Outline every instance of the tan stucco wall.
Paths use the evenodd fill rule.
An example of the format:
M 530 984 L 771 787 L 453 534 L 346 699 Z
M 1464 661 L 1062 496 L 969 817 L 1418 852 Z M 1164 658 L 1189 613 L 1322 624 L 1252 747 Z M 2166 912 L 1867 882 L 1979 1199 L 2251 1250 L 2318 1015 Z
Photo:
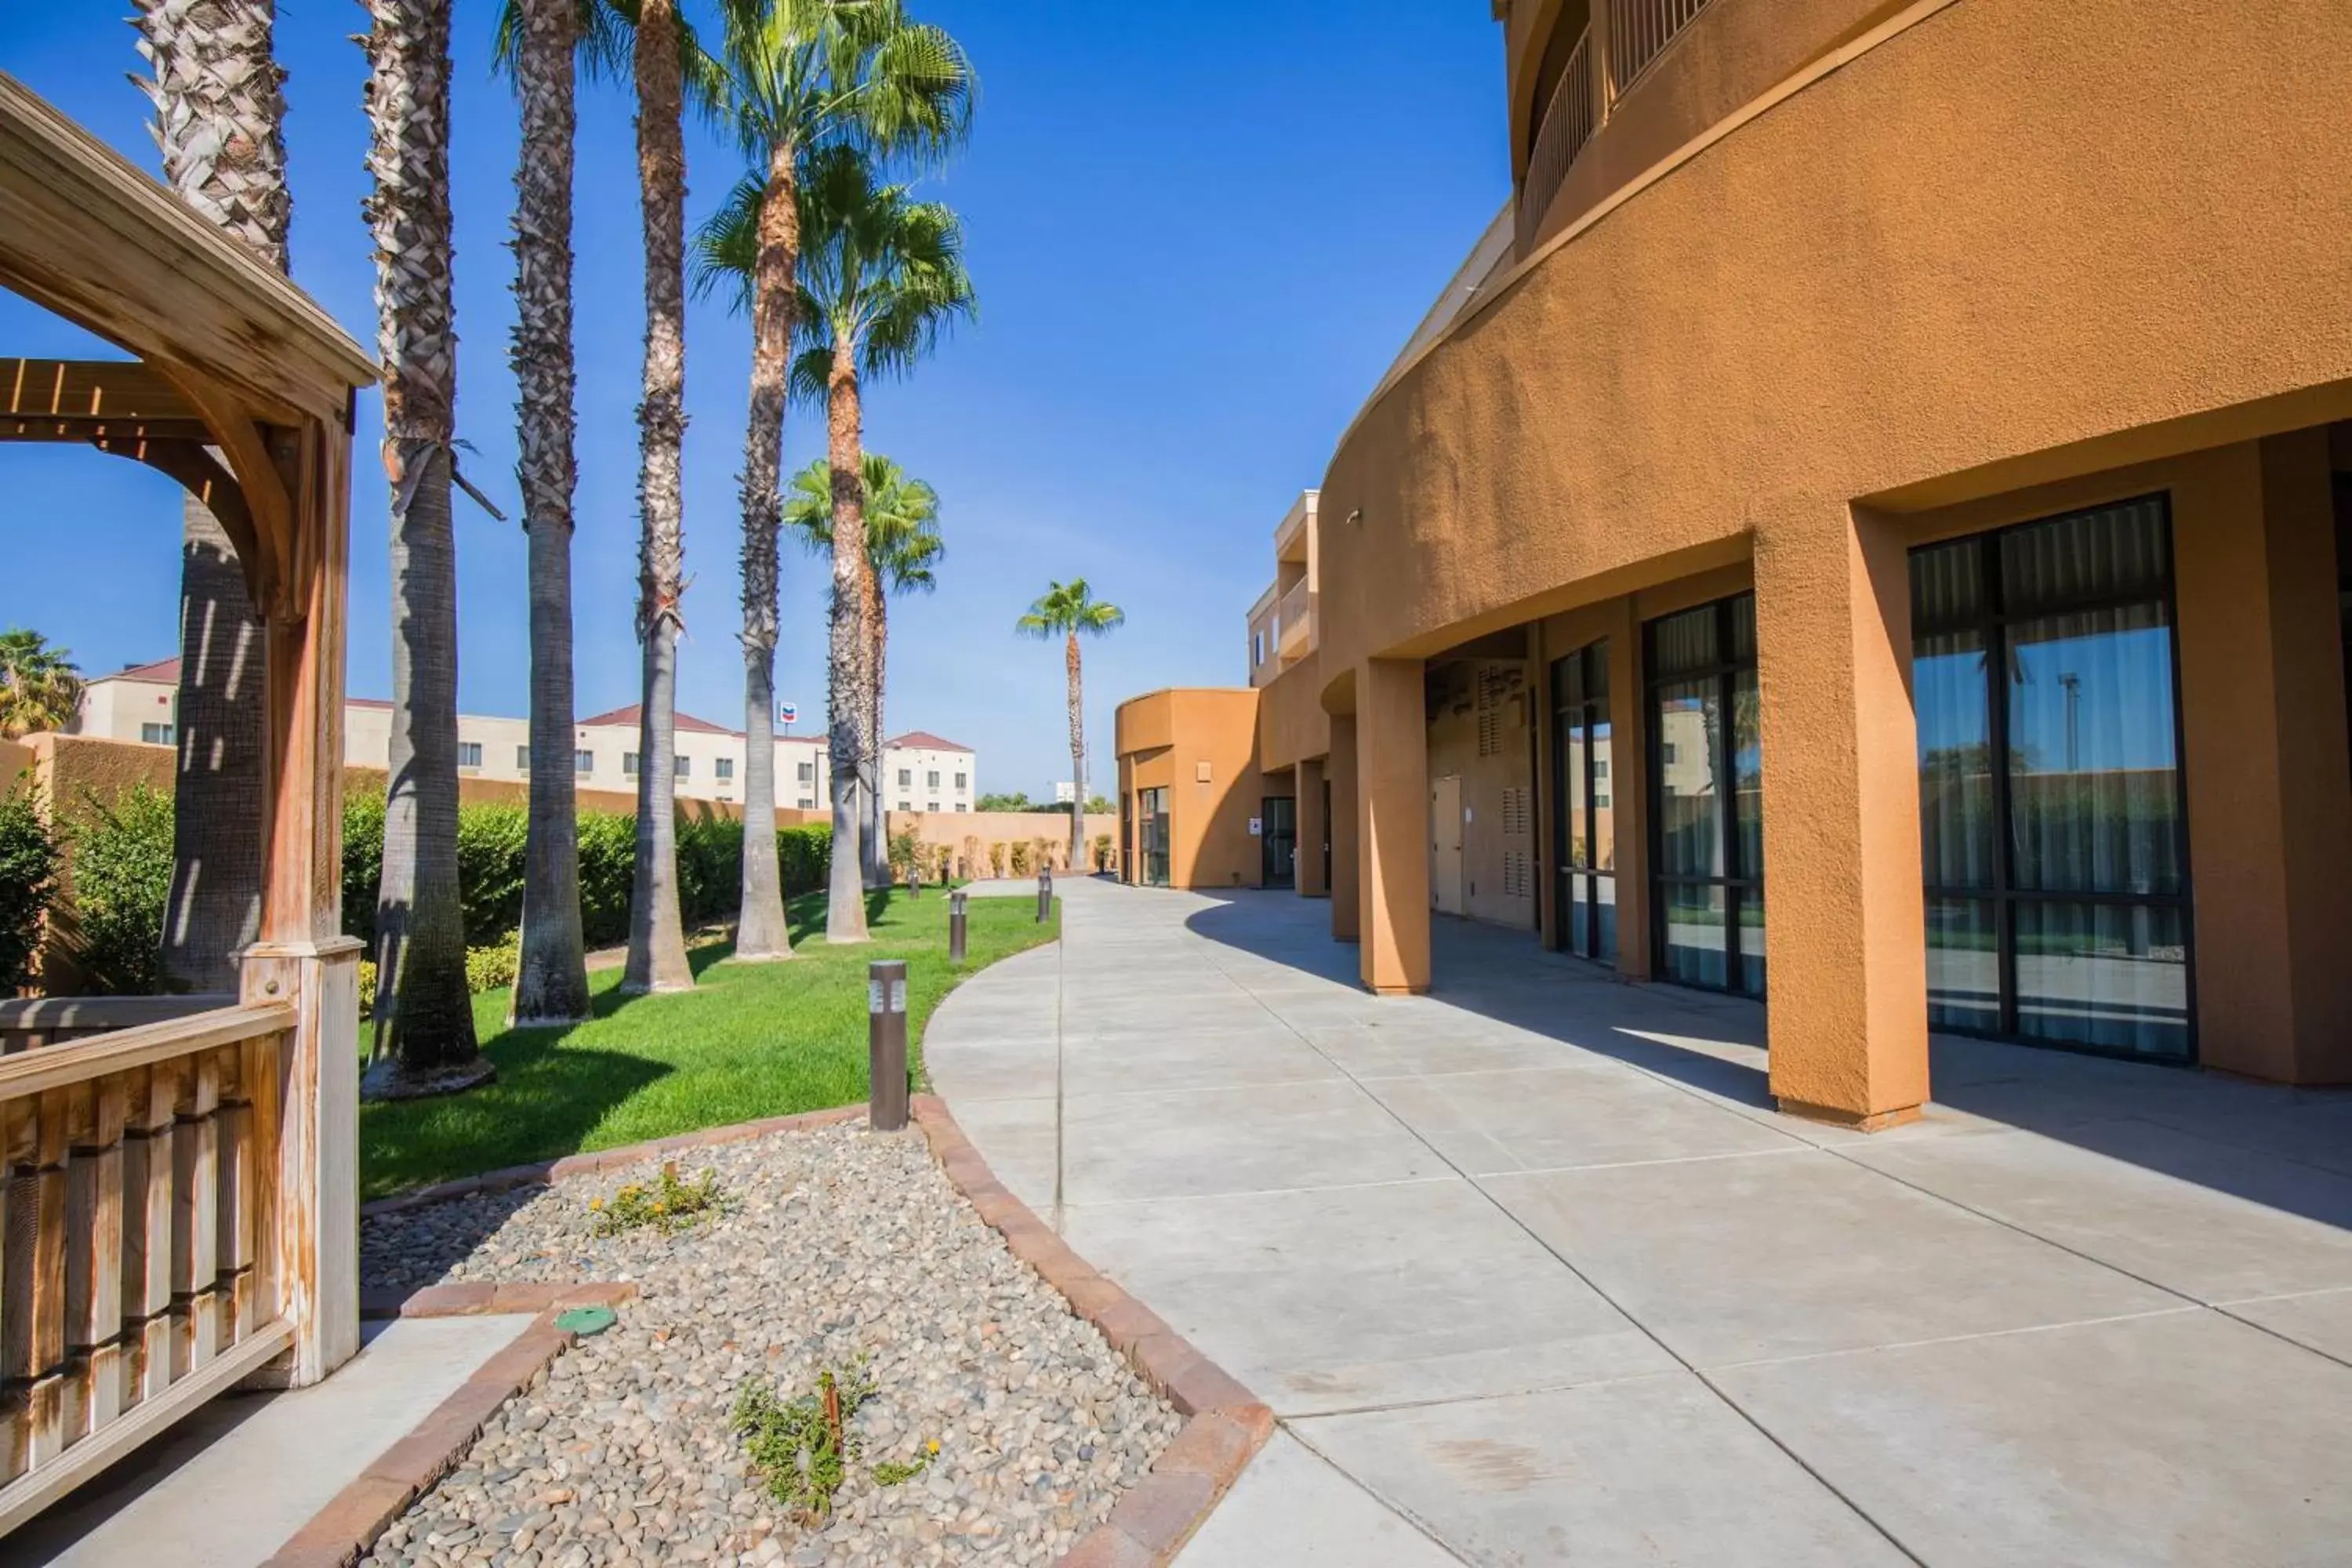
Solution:
M 2318 0 L 2284 0 L 2258 19 L 2224 2 L 1964 0 L 1862 55 L 1664 176 L 1506 286 L 1370 406 L 1335 456 L 1321 499 L 1325 517 L 1363 517 L 1320 561 L 1320 671 L 1327 689 L 1365 658 L 1414 652 L 1683 574 L 1689 556 L 1738 559 L 1748 535 L 1805 526 L 1849 500 L 1938 484 L 1943 500 L 2352 414 L 2352 254 L 2335 238 L 2352 226 L 2352 119 L 2338 112 L 2337 83 L 2352 76 L 2352 9 Z
M 1258 745 L 1258 691 L 1247 689 L 1171 689 L 1131 699 L 1118 709 L 1116 726 L 1122 815 L 1134 812 L 1136 791 L 1160 786 L 1169 789 L 1171 886 L 1195 889 L 1256 887 L 1263 881 L 1262 843 L 1247 827 L 1268 796 L 1292 793 L 1290 772 L 1268 773 L 1260 766 Z
M 892 837 L 912 830 L 926 844 L 941 846 L 973 867 L 968 875 L 990 875 L 989 847 L 1005 844 L 1008 856 L 1013 844 L 1034 845 L 1040 837 L 1048 844 L 1055 870 L 1068 871 L 1068 816 L 1057 813 L 903 813 L 888 812 L 887 831 Z M 1082 870 L 1091 872 L 1096 838 L 1109 838 L 1116 861 L 1119 826 L 1116 813 L 1091 813 L 1084 819 Z
M 1261 686 L 1258 710 L 1259 745 L 1264 766 L 1269 770 L 1294 766 L 1298 761 L 1323 756 L 1330 748 L 1329 716 L 1322 705 L 1318 655 L 1311 654 Z

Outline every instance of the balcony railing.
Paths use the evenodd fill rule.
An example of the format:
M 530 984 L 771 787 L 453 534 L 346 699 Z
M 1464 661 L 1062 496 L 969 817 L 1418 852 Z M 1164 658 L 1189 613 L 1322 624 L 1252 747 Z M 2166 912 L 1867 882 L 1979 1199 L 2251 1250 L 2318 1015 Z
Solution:
M 1528 167 L 1518 207 L 1518 239 L 1524 252 L 1576 159 L 1599 125 L 1598 104 L 1589 52 L 1590 31 L 1578 39 L 1544 110 Z
M 1285 661 L 1302 657 L 1313 648 L 1316 637 L 1313 598 L 1306 580 L 1302 579 L 1281 596 L 1278 610 L 1277 650 Z
M 1610 0 L 1610 33 L 1611 77 L 1620 95 L 1626 90 L 1685 26 L 1709 4 L 1709 0 Z

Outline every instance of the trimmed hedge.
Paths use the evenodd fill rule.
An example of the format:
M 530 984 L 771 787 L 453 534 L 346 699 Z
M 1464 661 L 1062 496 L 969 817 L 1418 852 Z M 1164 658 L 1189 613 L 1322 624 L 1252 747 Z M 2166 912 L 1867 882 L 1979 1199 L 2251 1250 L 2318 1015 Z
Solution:
M 520 805 L 483 804 L 460 807 L 458 838 L 459 876 L 467 947 L 492 948 L 505 944 L 520 926 L 528 826 L 527 810 Z M 634 870 L 635 816 L 585 812 L 578 819 L 582 918 L 585 940 L 592 948 L 625 942 Z M 740 905 L 742 827 L 738 819 L 681 816 L 676 828 L 681 915 L 689 925 L 730 918 Z M 373 945 L 376 899 L 380 883 L 384 805 L 380 796 L 352 796 L 344 805 L 343 929 Z M 786 896 L 823 888 L 830 863 L 830 828 L 814 825 L 780 829 L 777 838 Z
M 62 850 L 38 807 L 33 788 L 28 784 L 0 799 L 0 997 L 11 997 L 24 983 L 39 943 L 42 920 L 56 893 Z

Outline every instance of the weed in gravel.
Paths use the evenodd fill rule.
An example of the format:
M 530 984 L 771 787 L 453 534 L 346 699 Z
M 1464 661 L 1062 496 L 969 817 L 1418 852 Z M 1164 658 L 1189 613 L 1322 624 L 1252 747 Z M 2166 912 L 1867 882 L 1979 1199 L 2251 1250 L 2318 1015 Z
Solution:
M 739 1394 L 733 1415 L 734 1429 L 742 1436 L 751 1459 L 775 1499 L 808 1524 L 821 1522 L 830 1515 L 834 1497 L 863 1454 L 863 1439 L 852 1425 L 859 1409 L 877 1393 L 862 1356 L 844 1370 L 822 1370 L 815 1391 L 785 1403 L 763 1380 L 746 1384 Z M 914 1463 L 882 1462 L 872 1468 L 877 1483 L 887 1489 L 925 1474 L 940 1447 L 934 1438 Z
M 666 1236 L 672 1236 L 706 1217 L 725 1213 L 731 1202 L 719 1188 L 715 1173 L 707 1170 L 692 1182 L 680 1179 L 675 1162 L 664 1163 L 657 1184 L 651 1188 L 635 1182 L 622 1187 L 609 1205 L 602 1199 L 593 1200 L 590 1206 L 595 1216 L 595 1234 L 609 1237 L 650 1225 Z

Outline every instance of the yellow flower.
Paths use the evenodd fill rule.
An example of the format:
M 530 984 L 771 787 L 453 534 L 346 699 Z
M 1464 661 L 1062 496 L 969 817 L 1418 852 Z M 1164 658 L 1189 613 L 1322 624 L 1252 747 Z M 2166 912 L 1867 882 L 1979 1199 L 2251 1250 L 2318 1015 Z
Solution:
M 927 1443 L 927 1450 L 933 1455 L 937 1455 L 940 1450 L 940 1443 L 933 1438 Z
M 601 1211 L 604 1206 L 604 1201 L 601 1198 L 591 1200 L 590 1208 L 593 1211 Z

